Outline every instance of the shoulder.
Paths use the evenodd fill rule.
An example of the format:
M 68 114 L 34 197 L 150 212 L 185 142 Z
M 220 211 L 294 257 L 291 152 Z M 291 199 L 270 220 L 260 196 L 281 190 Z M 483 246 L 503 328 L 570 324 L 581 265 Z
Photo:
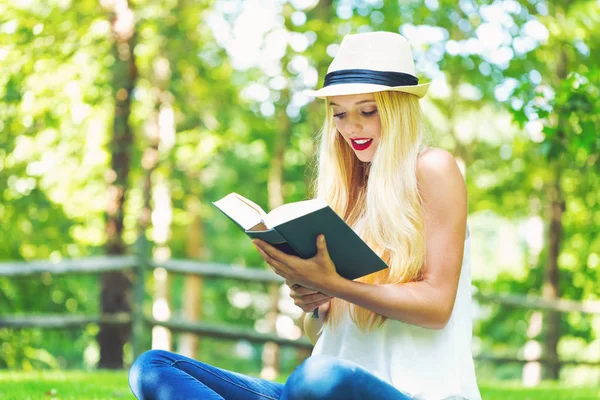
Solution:
M 429 147 L 420 153 L 417 159 L 416 168 L 417 178 L 420 183 L 424 183 L 432 181 L 438 181 L 442 179 L 459 179 L 460 181 L 464 181 L 463 177 L 456 160 L 452 154 L 444 149 Z
M 432 173 L 435 174 L 444 172 L 449 173 L 457 172 L 460 173 L 456 160 L 451 153 L 443 149 L 431 147 L 428 147 L 420 153 L 417 159 L 417 174 L 427 175 Z
M 444 194 L 443 198 L 452 193 L 456 194 L 459 197 L 466 196 L 466 187 L 463 176 L 456 160 L 451 153 L 443 149 L 430 147 L 420 153 L 417 159 L 416 170 L 418 185 L 422 195 L 427 196 L 435 193 Z

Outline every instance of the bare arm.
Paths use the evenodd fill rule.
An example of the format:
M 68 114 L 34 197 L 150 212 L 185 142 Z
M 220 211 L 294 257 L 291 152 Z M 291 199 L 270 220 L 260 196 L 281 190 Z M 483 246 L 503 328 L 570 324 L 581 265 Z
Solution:
M 303 325 L 304 331 L 307 336 L 313 345 L 315 344 L 318 339 L 320 335 L 320 331 L 322 327 L 330 306 L 330 302 L 327 302 L 319 307 L 319 318 L 312 318 L 312 312 L 304 314 L 303 319 Z
M 454 159 L 448 152 L 438 149 L 430 149 L 421 155 L 417 164 L 417 175 L 425 213 L 425 230 L 426 252 L 422 280 L 404 284 L 393 284 L 373 285 L 337 278 L 325 283 L 316 289 L 325 294 L 345 300 L 393 319 L 433 329 L 442 329 L 449 319 L 454 305 L 462 263 L 466 227 L 467 205 L 466 189 L 462 175 Z
M 304 332 L 312 344 L 314 345 L 318 339 L 320 330 L 322 326 L 322 322 L 318 319 L 311 318 L 311 313 L 304 314 L 303 323 Z

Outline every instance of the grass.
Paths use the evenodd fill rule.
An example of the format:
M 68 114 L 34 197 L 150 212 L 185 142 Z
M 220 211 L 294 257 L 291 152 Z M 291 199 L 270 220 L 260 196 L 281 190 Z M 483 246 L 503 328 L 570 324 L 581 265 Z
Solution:
M 78 371 L 37 371 L 33 372 L 11 371 L 2 371 L 0 375 L 0 399 L 13 400 L 61 400 L 82 399 L 86 400 L 109 399 L 128 399 L 135 400 L 128 387 L 126 371 L 96 371 L 92 372 Z M 547 383 L 535 388 L 525 388 L 511 383 L 499 382 L 494 384 L 488 383 L 480 383 L 480 388 L 483 400 L 600 400 L 600 387 L 592 388 L 584 388 L 564 387 L 559 384 Z
M 32 372 L 12 371 L 0 372 L 0 399 L 13 400 L 60 400 L 83 399 L 87 400 L 96 399 L 135 399 L 128 386 L 127 379 L 127 373 L 123 371 L 96 371 L 92 372 L 78 371 L 36 371 Z
M 496 384 L 484 383 L 480 383 L 479 386 L 483 400 L 600 400 L 600 387 L 567 387 L 563 385 L 555 383 L 544 383 L 534 388 L 526 388 L 514 383 L 497 382 Z

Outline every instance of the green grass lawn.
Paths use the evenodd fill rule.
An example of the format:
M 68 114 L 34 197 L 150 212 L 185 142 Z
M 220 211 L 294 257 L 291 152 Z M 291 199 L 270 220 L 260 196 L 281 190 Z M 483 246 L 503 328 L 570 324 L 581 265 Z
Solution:
M 13 400 L 32 400 L 103 399 L 135 399 L 128 388 L 126 372 L 94 371 L 96 372 L 68 371 L 15 372 L 5 371 L 0 373 L 0 399 Z M 539 387 L 526 389 L 514 384 L 506 383 L 487 384 L 481 383 L 480 387 L 483 400 L 596 400 L 600 399 L 600 387 L 594 388 L 576 388 L 562 387 L 556 384 L 544 384 Z
M 0 373 L 0 399 L 21 400 L 35 400 L 39 399 L 50 400 L 83 399 L 135 399 L 128 387 L 126 372 L 98 371 L 91 372 L 77 371 L 39 371 L 33 372 L 9 371 Z

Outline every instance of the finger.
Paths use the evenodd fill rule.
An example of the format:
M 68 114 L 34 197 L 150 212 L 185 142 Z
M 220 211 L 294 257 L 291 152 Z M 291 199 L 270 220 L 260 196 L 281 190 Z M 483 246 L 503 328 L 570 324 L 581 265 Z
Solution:
M 293 259 L 298 258 L 279 250 L 273 246 L 266 242 L 259 239 L 253 239 L 253 242 L 256 247 L 261 250 L 272 258 L 278 261 L 287 265 L 291 265 L 295 260 Z
M 257 247 L 257 249 L 267 264 L 276 269 L 281 270 L 279 269 L 284 269 L 284 265 L 280 262 L 272 257 L 261 249 Z
M 290 293 L 303 289 L 305 289 L 302 285 L 295 283 L 289 280 L 286 280 L 286 284 L 290 289 Z
M 320 234 L 317 238 L 317 255 L 320 257 L 326 258 L 330 258 L 327 247 L 325 236 L 324 234 Z
M 291 294 L 290 293 L 290 297 L 296 301 L 303 302 L 313 302 L 319 300 L 324 296 L 328 296 L 318 292 L 311 292 L 313 293 L 308 293 L 303 295 Z
M 308 295 L 301 298 L 300 300 L 304 301 L 306 303 L 315 303 L 320 301 L 325 300 L 331 299 L 331 297 L 327 295 L 320 293 L 316 293 L 314 294 Z
M 297 306 L 300 307 L 303 311 L 307 312 L 311 312 L 316 308 L 320 307 L 321 305 L 325 304 L 331 300 L 323 300 L 323 301 L 312 303 L 300 305 L 298 303 Z
M 291 289 L 290 292 L 290 296 L 293 297 L 301 297 L 312 294 L 318 293 L 317 291 L 303 287 L 301 287 L 297 289 Z
M 305 306 L 309 306 L 315 308 L 331 300 L 331 298 L 326 296 L 320 295 L 319 293 L 318 297 L 313 297 L 309 299 L 301 299 L 295 300 L 295 304 L 302 307 Z
M 303 301 L 303 299 L 307 298 L 307 296 L 311 295 L 320 294 L 317 292 L 313 292 L 311 293 L 306 294 L 302 295 L 299 295 L 295 293 L 290 293 L 290 297 L 295 300 Z

